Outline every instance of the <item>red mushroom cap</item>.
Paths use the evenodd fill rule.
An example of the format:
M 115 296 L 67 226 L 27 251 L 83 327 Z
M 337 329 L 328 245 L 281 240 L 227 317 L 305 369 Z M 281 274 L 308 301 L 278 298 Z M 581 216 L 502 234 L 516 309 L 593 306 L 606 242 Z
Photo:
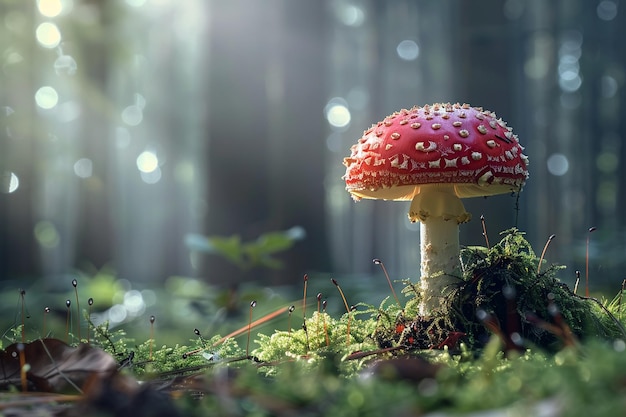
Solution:
M 420 192 L 420 187 L 429 184 L 443 184 L 454 185 L 455 194 L 460 198 L 491 195 L 519 191 L 528 177 L 528 159 L 512 130 L 492 112 L 464 104 L 438 103 L 396 112 L 369 128 L 351 149 L 351 155 L 344 159 L 346 188 L 356 200 L 362 198 L 396 200 L 410 200 Z

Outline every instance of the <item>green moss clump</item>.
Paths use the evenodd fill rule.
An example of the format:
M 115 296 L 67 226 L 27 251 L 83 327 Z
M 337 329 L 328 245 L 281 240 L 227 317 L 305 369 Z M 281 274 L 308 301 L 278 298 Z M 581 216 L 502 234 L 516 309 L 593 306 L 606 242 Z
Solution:
M 492 332 L 501 335 L 508 348 L 522 348 L 529 346 L 537 346 L 554 350 L 579 340 L 598 338 L 609 340 L 625 336 L 622 324 L 596 299 L 578 296 L 555 276 L 562 267 L 553 265 L 539 272 L 539 260 L 520 231 L 512 229 L 504 232 L 502 240 L 491 248 L 471 247 L 464 249 L 461 256 L 464 267 L 464 276 L 462 281 L 450 291 L 439 310 L 435 311 L 428 323 L 426 330 L 433 344 L 444 339 L 453 331 L 466 333 L 466 339 L 472 346 L 479 347 L 484 345 Z
M 336 319 L 324 312 L 314 312 L 312 316 L 306 319 L 305 326 L 297 330 L 285 331 L 276 331 L 271 335 L 259 334 L 256 343 L 260 346 L 250 353 L 258 360 L 265 363 L 277 363 L 294 360 L 301 360 L 312 364 L 329 355 L 339 357 L 358 351 L 378 348 L 371 336 L 375 331 L 376 322 L 369 319 L 359 319 L 363 312 L 354 311 L 349 314 L 344 314 L 341 318 Z M 279 368 L 269 367 L 267 371 L 272 372 Z M 347 364 L 341 366 L 351 367 Z

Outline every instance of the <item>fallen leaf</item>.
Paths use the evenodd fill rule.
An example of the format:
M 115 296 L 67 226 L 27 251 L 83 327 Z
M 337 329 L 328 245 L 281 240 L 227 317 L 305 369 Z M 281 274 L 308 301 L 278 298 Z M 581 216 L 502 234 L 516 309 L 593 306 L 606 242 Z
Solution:
M 90 379 L 109 376 L 117 370 L 117 364 L 114 358 L 102 350 L 86 344 L 81 344 L 76 347 L 72 347 L 57 339 L 45 338 L 23 344 L 23 356 L 26 367 L 26 381 L 28 385 L 28 390 L 62 393 L 71 392 L 81 392 L 81 387 Z M 15 343 L 0 351 L 0 389 L 6 389 L 13 387 L 22 388 L 20 351 L 19 344 Z

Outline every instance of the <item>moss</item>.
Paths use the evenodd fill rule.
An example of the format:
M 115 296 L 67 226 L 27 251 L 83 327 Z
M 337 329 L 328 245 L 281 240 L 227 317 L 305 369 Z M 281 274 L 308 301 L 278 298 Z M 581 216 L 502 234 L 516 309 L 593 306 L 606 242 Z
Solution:
M 460 283 L 450 290 L 439 310 L 435 311 L 427 323 L 426 329 L 431 345 L 439 344 L 452 332 L 464 332 L 467 340 L 473 347 L 483 347 L 492 332 L 503 338 L 507 348 L 522 349 L 529 346 L 536 346 L 553 350 L 580 340 L 599 338 L 607 340 L 625 336 L 623 326 L 598 300 L 579 296 L 571 291 L 568 286 L 558 280 L 557 273 L 564 268 L 553 264 L 538 273 L 539 260 L 520 231 L 513 229 L 503 232 L 503 239 L 491 248 L 475 247 L 464 248 L 461 255 L 464 268 L 464 275 Z

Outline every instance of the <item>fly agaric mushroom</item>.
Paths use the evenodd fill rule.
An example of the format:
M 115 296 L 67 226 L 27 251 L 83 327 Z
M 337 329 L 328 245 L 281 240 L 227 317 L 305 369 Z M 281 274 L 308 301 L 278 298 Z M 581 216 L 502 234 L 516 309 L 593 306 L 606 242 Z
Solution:
M 523 153 L 517 137 L 507 125 L 492 112 L 464 104 L 438 103 L 396 112 L 369 128 L 351 149 L 351 155 L 344 159 L 346 188 L 355 199 L 411 200 L 409 219 L 413 222 L 420 221 L 421 278 L 420 283 L 422 293 L 421 314 L 427 315 L 437 308 L 446 290 L 461 274 L 459 239 L 459 224 L 469 221 L 472 216 L 465 210 L 461 198 L 493 195 L 520 191 L 528 176 L 528 158 Z

